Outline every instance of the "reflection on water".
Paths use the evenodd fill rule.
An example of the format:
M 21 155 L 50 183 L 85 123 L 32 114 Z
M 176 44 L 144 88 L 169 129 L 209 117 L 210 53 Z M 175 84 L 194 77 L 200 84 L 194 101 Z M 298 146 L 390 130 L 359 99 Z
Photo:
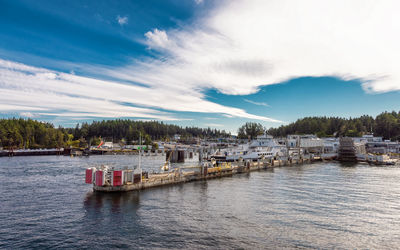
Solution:
M 339 163 L 341 167 L 355 167 L 361 165 L 360 163 L 350 162 L 341 162 Z
M 103 207 L 105 203 L 107 208 L 108 206 L 114 212 L 120 211 L 120 207 L 132 206 L 133 209 L 139 206 L 139 192 L 114 193 L 105 193 L 95 192 L 89 191 L 86 196 L 84 200 L 84 207 L 87 213 L 92 211 L 90 210 L 96 211 L 100 211 Z
M 276 248 L 396 248 L 400 243 L 400 188 L 398 184 L 400 169 L 395 167 L 379 167 L 364 165 L 344 165 L 329 163 L 278 168 L 230 177 L 123 193 L 103 193 L 93 192 L 90 185 L 84 185 L 84 169 L 89 165 L 105 163 L 127 164 L 135 160 L 130 157 L 97 156 L 86 158 L 45 157 L 0 158 L 0 205 L 0 248 L 111 248 L 115 247 L 134 248 Z M 156 170 L 165 158 L 153 157 L 145 159 L 145 168 Z

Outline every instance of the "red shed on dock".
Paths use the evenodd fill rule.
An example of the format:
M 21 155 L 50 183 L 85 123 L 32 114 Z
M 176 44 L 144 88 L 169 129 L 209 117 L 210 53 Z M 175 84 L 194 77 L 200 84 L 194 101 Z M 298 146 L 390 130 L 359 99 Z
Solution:
M 94 168 L 89 168 L 87 169 L 86 170 L 86 174 L 85 183 L 90 184 L 92 184 L 94 180 L 94 177 L 93 179 L 95 170 Z
M 98 186 L 104 186 L 105 184 L 105 175 L 104 171 L 100 170 L 99 170 L 95 172 L 95 176 L 96 176 L 95 180 L 95 184 Z
M 113 177 L 112 175 L 113 179 L 112 184 L 114 186 L 119 186 L 123 185 L 123 171 L 121 170 L 116 170 L 114 171 L 113 172 Z

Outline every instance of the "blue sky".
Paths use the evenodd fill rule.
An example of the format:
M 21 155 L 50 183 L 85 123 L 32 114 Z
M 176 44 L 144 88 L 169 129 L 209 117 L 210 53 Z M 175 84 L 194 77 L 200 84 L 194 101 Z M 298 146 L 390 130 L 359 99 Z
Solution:
M 259 122 L 268 127 L 276 127 L 306 116 L 329 116 L 354 117 L 366 114 L 375 116 L 381 112 L 400 109 L 400 73 L 397 68 L 399 64 L 400 18 L 395 11 L 399 4 L 395 1 L 327 1 L 322 4 L 318 1 L 231 1 L 188 0 L 105 1 L 0 1 L 0 117 L 28 117 L 65 126 L 74 126 L 77 122 L 117 118 L 159 120 L 184 126 L 211 127 L 235 132 L 246 121 Z

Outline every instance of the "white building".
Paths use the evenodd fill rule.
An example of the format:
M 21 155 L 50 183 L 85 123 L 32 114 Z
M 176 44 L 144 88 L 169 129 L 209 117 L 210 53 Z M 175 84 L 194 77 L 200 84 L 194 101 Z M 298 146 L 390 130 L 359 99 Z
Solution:
M 324 145 L 324 141 L 322 139 L 318 138 L 301 138 L 300 141 L 300 147 L 303 148 L 312 148 L 321 147 L 321 149 Z
M 286 142 L 287 147 L 292 147 L 311 148 L 323 148 L 324 146 L 324 141 L 316 136 L 314 135 L 288 135 L 287 138 L 287 144 Z
M 330 137 L 328 138 L 322 138 L 322 139 L 324 142 L 324 153 L 337 153 L 339 148 L 340 142 L 339 143 L 339 138 Z
M 383 142 L 383 138 L 381 137 L 374 137 L 373 134 L 366 134 L 368 135 L 364 135 L 361 137 L 354 137 L 353 140 L 355 143 L 362 143 L 379 142 Z
M 100 147 L 103 148 L 108 149 L 112 149 L 114 145 L 113 146 L 113 142 L 106 142 Z
M 256 140 L 251 141 L 249 146 L 250 148 L 261 147 L 272 147 L 279 146 L 275 141 L 271 135 L 267 135 L 266 134 L 262 135 L 258 135 Z

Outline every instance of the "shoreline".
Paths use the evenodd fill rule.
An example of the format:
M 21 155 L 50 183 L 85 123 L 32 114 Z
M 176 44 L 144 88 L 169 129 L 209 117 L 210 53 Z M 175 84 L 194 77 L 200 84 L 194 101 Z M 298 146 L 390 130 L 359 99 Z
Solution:
M 80 149 L 66 150 L 67 149 L 60 150 L 62 149 L 30 149 L 26 150 L 4 150 L 0 151 L 0 157 L 10 157 L 33 156 L 41 156 L 50 155 L 73 156 L 79 156 L 102 155 L 137 155 L 140 153 L 137 151 L 123 151 L 101 150 L 91 150 L 88 152 L 84 150 Z M 153 155 L 158 155 L 155 153 L 151 152 L 152 156 Z M 146 152 L 145 154 L 149 154 L 150 152 Z M 163 153 L 158 153 L 159 155 Z

